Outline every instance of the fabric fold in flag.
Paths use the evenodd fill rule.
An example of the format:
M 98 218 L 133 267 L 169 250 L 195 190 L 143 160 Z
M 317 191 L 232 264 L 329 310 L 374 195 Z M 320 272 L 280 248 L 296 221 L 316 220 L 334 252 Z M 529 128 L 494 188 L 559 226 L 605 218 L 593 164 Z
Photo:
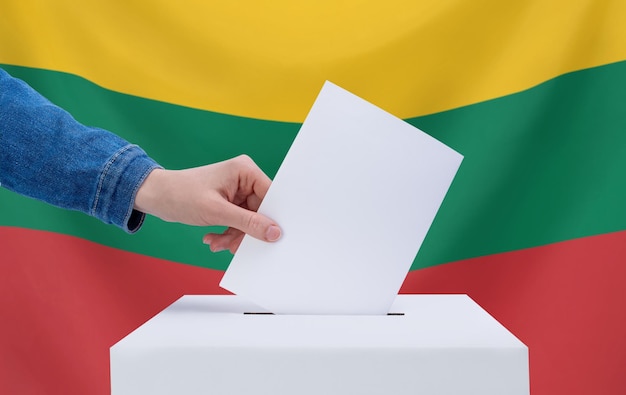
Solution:
M 0 13 L 0 67 L 22 79 L 84 124 L 107 129 L 142 147 L 164 167 L 175 169 L 197 166 L 246 153 L 273 179 L 324 80 L 330 80 L 401 118 L 464 155 L 464 160 L 401 289 L 405 293 L 467 293 L 530 348 L 531 392 L 535 395 L 625 394 L 626 384 L 617 368 L 624 366 L 623 321 L 617 313 L 625 296 L 619 280 L 623 276 L 626 185 L 623 174 L 626 167 L 626 2 L 612 0 L 502 2 L 494 0 L 469 2 L 424 0 L 364 5 L 353 0 L 304 4 L 280 0 L 268 4 L 191 1 L 184 5 L 146 2 L 79 5 L 72 1 L 8 0 Z M 206 230 L 147 218 L 142 230 L 131 236 L 87 216 L 54 208 L 0 188 L 0 283 L 2 322 L 0 331 L 0 393 L 110 394 L 107 348 L 183 294 L 225 292 L 217 285 L 233 258 L 228 252 L 213 254 L 201 241 Z M 373 235 L 394 230 L 372 228 Z

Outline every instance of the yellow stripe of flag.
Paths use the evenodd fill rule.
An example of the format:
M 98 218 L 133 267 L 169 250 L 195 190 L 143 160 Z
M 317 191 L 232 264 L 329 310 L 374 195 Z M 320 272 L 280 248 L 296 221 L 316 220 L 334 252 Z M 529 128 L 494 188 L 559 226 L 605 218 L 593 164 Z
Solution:
M 271 120 L 302 122 L 323 81 L 329 79 L 378 104 L 400 117 L 407 118 L 478 102 L 519 91 L 564 73 L 626 59 L 626 2 L 621 0 L 537 0 L 515 1 L 487 0 L 392 0 L 377 2 L 353 0 L 321 0 L 296 2 L 289 0 L 227 2 L 203 0 L 178 2 L 163 0 L 140 1 L 4 0 L 0 13 L 0 63 L 45 68 L 77 74 L 111 90 L 212 111 Z

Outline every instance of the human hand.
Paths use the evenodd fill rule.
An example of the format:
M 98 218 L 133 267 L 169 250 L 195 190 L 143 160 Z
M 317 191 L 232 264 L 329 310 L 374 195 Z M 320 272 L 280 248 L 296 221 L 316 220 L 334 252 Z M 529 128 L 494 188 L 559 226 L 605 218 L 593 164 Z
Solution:
M 135 200 L 135 209 L 170 222 L 178 222 L 190 225 L 207 226 L 219 225 L 228 227 L 223 234 L 209 233 L 204 236 L 203 242 L 210 245 L 211 250 L 215 252 L 228 249 L 234 254 L 246 233 L 258 239 L 271 242 L 280 239 L 281 230 L 274 221 L 256 212 L 272 181 L 248 156 L 243 155 L 225 161 L 200 167 L 181 170 L 154 169 L 148 176 L 138 191 Z

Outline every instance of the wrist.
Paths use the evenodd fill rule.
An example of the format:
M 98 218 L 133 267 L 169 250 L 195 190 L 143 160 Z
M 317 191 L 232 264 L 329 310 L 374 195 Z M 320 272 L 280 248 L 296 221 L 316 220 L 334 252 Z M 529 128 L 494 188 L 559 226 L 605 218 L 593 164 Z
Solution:
M 163 180 L 166 175 L 166 170 L 158 168 L 151 171 L 149 175 L 145 179 L 139 188 L 136 194 L 134 204 L 134 209 L 147 214 L 157 215 L 158 209 L 158 204 L 162 195 L 161 186 L 165 184 Z

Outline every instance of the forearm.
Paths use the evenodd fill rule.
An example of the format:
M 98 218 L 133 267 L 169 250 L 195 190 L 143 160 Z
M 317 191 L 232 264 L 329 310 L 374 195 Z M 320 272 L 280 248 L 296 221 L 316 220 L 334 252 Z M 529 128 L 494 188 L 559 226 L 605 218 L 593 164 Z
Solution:
M 2 186 L 21 194 L 41 200 L 57 206 L 83 212 L 132 232 L 140 226 L 143 215 L 133 211 L 134 198 L 141 184 L 150 171 L 159 166 L 138 147 L 105 130 L 85 126 L 75 121 L 69 113 L 51 103 L 25 84 L 0 70 L 0 182 Z

